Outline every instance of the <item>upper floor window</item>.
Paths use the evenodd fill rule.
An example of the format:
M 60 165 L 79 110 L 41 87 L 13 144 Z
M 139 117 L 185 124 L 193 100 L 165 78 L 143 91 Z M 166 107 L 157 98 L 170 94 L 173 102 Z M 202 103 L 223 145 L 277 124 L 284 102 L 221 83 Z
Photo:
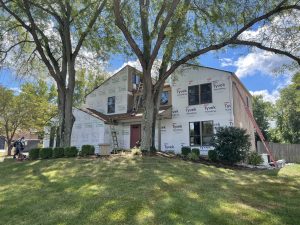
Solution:
M 169 101 L 169 92 L 167 91 L 163 91 L 161 95 L 160 105 L 168 105 Z
M 193 105 L 204 104 L 212 103 L 212 84 L 210 83 L 205 83 L 205 84 L 190 86 L 188 88 L 188 99 L 189 105 Z
M 107 101 L 108 108 L 107 109 L 107 113 L 115 113 L 115 96 L 111 97 L 108 97 L 108 103 Z
M 199 145 L 204 146 L 210 145 L 211 140 L 214 134 L 213 127 L 213 121 L 199 121 L 197 122 L 190 122 L 189 125 L 190 144 L 191 146 L 195 145 Z
M 133 74 L 132 75 L 132 83 L 135 84 L 139 84 L 141 81 L 140 76 Z

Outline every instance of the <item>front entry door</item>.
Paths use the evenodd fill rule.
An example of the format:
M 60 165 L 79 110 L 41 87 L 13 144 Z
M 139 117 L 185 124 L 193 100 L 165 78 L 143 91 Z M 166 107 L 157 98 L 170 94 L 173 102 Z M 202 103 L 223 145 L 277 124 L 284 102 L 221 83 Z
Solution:
M 137 142 L 141 139 L 141 125 L 139 124 L 134 124 L 136 125 L 131 125 L 130 140 L 130 148 L 131 148 L 135 147 Z

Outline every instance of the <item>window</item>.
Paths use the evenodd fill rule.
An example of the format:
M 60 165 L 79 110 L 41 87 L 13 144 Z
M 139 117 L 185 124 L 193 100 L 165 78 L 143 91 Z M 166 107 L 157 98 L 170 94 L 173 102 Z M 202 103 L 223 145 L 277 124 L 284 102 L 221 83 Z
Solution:
M 168 105 L 169 99 L 169 92 L 167 91 L 163 91 L 161 95 L 161 98 L 160 105 Z
M 108 106 L 107 113 L 115 113 L 115 96 L 111 97 L 108 97 Z
M 212 87 L 211 83 L 205 83 L 207 84 L 202 84 L 200 85 L 200 89 L 201 103 L 199 104 L 203 104 L 212 103 Z
M 188 124 L 190 125 L 190 145 L 201 145 L 200 128 L 200 122 L 192 122 Z
M 204 104 L 212 103 L 212 87 L 211 83 L 207 83 L 205 84 L 190 86 L 188 88 L 188 99 L 189 105 L 193 105 Z
M 198 145 L 206 146 L 209 145 L 214 133 L 213 132 L 213 121 L 204 121 L 200 122 L 191 122 L 189 123 L 190 137 L 190 144 L 191 146 Z
M 246 104 L 248 108 L 249 106 L 249 99 L 247 95 L 246 97 Z
M 132 83 L 135 84 L 139 84 L 140 82 L 140 77 L 138 75 L 134 75 L 133 73 L 132 78 Z
M 211 140 L 214 134 L 213 127 L 213 121 L 203 121 L 202 124 L 202 145 L 210 145 Z
M 189 86 L 188 89 L 188 99 L 189 105 L 195 105 L 199 104 L 199 85 L 194 85 L 196 86 Z

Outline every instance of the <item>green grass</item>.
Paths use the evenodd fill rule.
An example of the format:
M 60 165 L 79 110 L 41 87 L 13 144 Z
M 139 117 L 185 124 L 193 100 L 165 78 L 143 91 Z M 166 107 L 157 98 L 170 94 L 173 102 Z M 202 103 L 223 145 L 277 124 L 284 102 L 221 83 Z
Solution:
M 127 224 L 131 225 L 138 224 L 164 224 L 168 225 L 177 224 L 287 224 L 299 224 L 300 218 L 300 165 L 287 166 L 281 170 L 263 171 L 244 171 L 219 168 L 172 159 L 153 157 L 135 158 L 95 159 L 66 159 L 18 162 L 11 160 L 6 160 L 0 164 L 0 224 L 19 224 L 63 224 L 67 225 L 80 224 Z

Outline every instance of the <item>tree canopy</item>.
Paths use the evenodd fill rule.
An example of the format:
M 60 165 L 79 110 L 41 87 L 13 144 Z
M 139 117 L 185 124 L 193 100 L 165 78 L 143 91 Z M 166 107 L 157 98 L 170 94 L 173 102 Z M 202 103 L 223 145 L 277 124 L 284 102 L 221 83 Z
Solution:
M 263 100 L 263 96 L 261 95 L 255 95 L 257 96 L 253 96 L 253 115 L 266 140 L 270 140 L 269 130 L 270 126 L 270 122 L 272 113 L 271 114 L 272 107 L 272 103 Z M 256 133 L 255 139 L 256 137 L 256 141 L 260 139 Z
M 31 68 L 38 68 L 41 70 L 47 70 L 46 74 L 48 74 L 55 80 L 58 92 L 58 106 L 61 142 L 62 146 L 69 146 L 74 119 L 72 112 L 72 108 L 76 76 L 76 70 L 80 65 L 86 64 L 91 67 L 90 59 L 100 58 L 102 59 L 108 57 L 107 51 L 116 45 L 115 41 L 117 34 L 111 35 L 113 28 L 109 15 L 105 10 L 107 0 L 64 1 L 58 0 L 37 0 L 33 1 L 29 0 L 22 0 L 8 1 L 0 0 L 0 46 L 1 62 L 19 61 L 20 72 L 32 71 Z
M 300 84 L 300 73 L 294 74 L 294 76 L 291 84 L 284 88 L 280 92 L 280 97 L 276 103 L 275 117 L 277 126 L 274 132 L 274 135 L 279 141 L 287 143 L 300 143 Z
M 0 134 L 5 135 L 9 148 L 16 133 L 19 133 L 23 131 L 28 131 L 30 130 L 39 133 L 43 132 L 44 127 L 57 112 L 56 109 L 55 99 L 56 93 L 53 88 L 49 87 L 44 81 L 40 80 L 36 82 L 26 83 L 22 85 L 21 90 L 19 94 L 14 93 L 13 91 L 7 88 L 0 86 Z
M 113 7 L 116 24 L 123 34 L 134 55 L 138 58 L 143 70 L 144 88 L 143 97 L 144 112 L 141 149 L 149 150 L 151 145 L 154 146 L 155 128 L 155 123 L 159 105 L 159 97 L 165 81 L 173 72 L 186 62 L 209 52 L 222 49 L 226 47 L 233 47 L 241 45 L 257 48 L 286 56 L 294 60 L 296 66 L 300 66 L 299 43 L 299 13 L 300 7 L 298 1 L 282 1 L 262 0 L 240 1 L 232 0 L 228 1 L 220 0 L 207 1 L 195 0 L 176 0 L 172 1 L 162 0 L 130 0 L 126 1 L 114 0 Z M 154 63 L 158 58 L 161 62 L 158 79 L 155 84 L 152 83 L 151 72 Z

